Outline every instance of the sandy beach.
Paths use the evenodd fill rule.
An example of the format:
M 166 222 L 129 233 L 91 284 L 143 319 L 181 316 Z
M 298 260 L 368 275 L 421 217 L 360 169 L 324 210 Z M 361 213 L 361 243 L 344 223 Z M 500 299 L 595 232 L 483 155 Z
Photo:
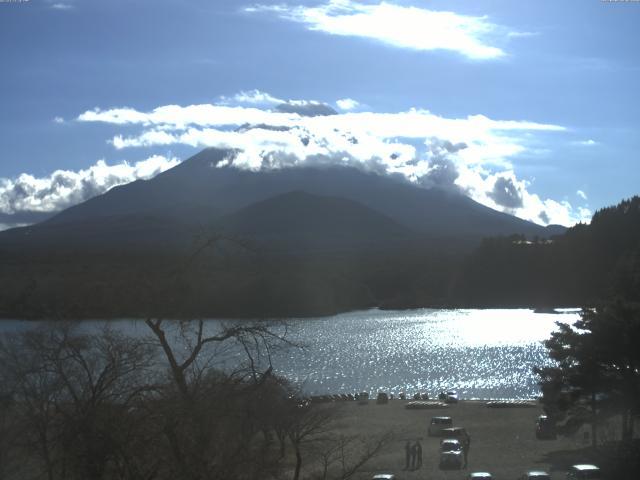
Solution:
M 409 410 L 405 408 L 407 401 L 393 400 L 387 404 L 377 405 L 373 399 L 368 405 L 358 405 L 354 402 L 345 402 L 341 408 L 340 429 L 349 434 L 354 433 L 373 435 L 394 429 L 398 438 L 366 466 L 366 470 L 358 478 L 370 478 L 375 473 L 394 473 L 397 479 L 449 479 L 465 479 L 470 472 L 485 471 L 492 473 L 494 479 L 516 479 L 528 470 L 544 470 L 552 474 L 552 479 L 565 479 L 567 466 L 576 462 L 589 460 L 584 457 L 587 446 L 581 432 L 572 439 L 560 437 L 556 440 L 537 440 L 535 436 L 535 420 L 542 412 L 540 406 L 529 408 L 488 408 L 485 401 L 462 401 L 442 409 Z M 427 428 L 431 417 L 439 415 L 452 416 L 454 425 L 465 427 L 472 439 L 468 460 L 468 468 L 460 470 L 441 470 L 438 465 L 440 438 L 427 436 Z M 405 461 L 404 445 L 406 441 L 420 439 L 423 449 L 423 467 L 413 471 L 404 471 Z

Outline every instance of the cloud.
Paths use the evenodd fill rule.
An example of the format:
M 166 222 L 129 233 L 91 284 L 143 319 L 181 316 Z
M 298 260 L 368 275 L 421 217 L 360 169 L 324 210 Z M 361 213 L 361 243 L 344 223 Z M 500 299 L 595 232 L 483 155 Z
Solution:
M 260 109 L 254 106 L 205 104 L 184 106 L 172 105 L 159 107 L 147 112 L 126 108 L 86 111 L 76 119 L 83 122 L 100 122 L 139 127 L 130 136 L 116 135 L 110 141 L 116 149 L 153 147 L 180 144 L 196 148 L 209 147 L 232 149 L 237 153 L 218 166 L 232 165 L 238 168 L 253 170 L 285 168 L 307 165 L 347 165 L 382 174 L 401 175 L 420 186 L 458 191 L 487 206 L 539 223 L 557 223 L 568 225 L 589 219 L 590 211 L 573 208 L 570 203 L 541 198 L 530 191 L 531 183 L 525 179 L 518 178 L 513 167 L 519 155 L 538 150 L 536 132 L 555 132 L 562 135 L 566 130 L 563 126 L 519 120 L 496 120 L 479 114 L 460 118 L 446 118 L 421 109 L 392 113 L 361 111 L 309 116 L 315 108 L 323 109 L 326 104 L 312 101 L 288 100 Z M 276 98 L 262 92 L 255 94 L 240 93 L 238 98 Z M 282 111 L 281 105 L 297 107 L 296 111 Z
M 508 36 L 504 29 L 488 21 L 487 16 L 468 16 L 446 11 L 438 11 L 410 6 L 405 7 L 386 2 L 375 4 L 364 4 L 350 0 L 332 0 L 320 6 L 256 5 L 243 9 L 248 13 L 272 13 L 283 19 L 304 24 L 309 30 L 318 31 L 334 35 L 368 38 L 395 47 L 422 51 L 443 50 L 453 51 L 471 59 L 480 60 L 494 59 L 506 55 L 502 49 L 490 44 L 491 40 L 498 35 Z
M 576 194 L 581 198 L 586 201 L 588 199 L 586 193 L 582 190 L 577 190 Z
M 57 117 L 54 117 L 53 122 L 57 124 L 63 124 L 64 122 L 64 118 L 59 116 L 55 116 Z
M 599 142 L 595 141 L 592 139 L 586 139 L 588 140 L 584 140 L 572 142 L 574 145 L 581 146 L 589 147 L 599 145 Z
M 64 3 L 55 3 L 51 5 L 51 8 L 57 10 L 70 10 L 74 8 L 74 6 L 70 4 Z
M 0 178 L 0 218 L 4 224 L 15 223 L 19 220 L 24 220 L 25 215 L 34 215 L 45 212 L 56 212 L 105 192 L 113 187 L 139 179 L 147 179 L 178 164 L 178 159 L 155 155 L 144 160 L 132 163 L 126 161 L 110 166 L 101 159 L 88 168 L 76 171 L 66 170 L 58 170 L 45 177 L 36 177 L 25 173 L 13 179 Z
M 230 97 L 222 96 L 220 99 L 222 104 L 247 105 L 274 105 L 287 102 L 285 100 L 279 99 L 269 94 L 256 89 L 246 91 L 242 91 Z
M 510 210 L 515 210 L 523 207 L 523 196 L 514 179 L 506 176 L 500 176 L 496 178 L 493 189 L 487 195 L 494 200 L 497 205 L 504 207 Z
M 295 113 L 301 116 L 310 116 L 308 117 L 335 115 L 337 112 L 333 108 L 326 104 L 317 101 L 292 100 L 282 103 L 276 106 L 276 111 L 284 113 Z
M 341 99 L 336 101 L 336 106 L 343 111 L 350 111 L 355 109 L 359 107 L 361 105 L 356 100 L 349 98 L 344 98 L 346 99 Z
M 539 32 L 529 32 L 525 31 L 521 32 L 515 31 L 511 31 L 507 33 L 507 36 L 511 38 L 523 38 L 537 36 L 539 35 Z

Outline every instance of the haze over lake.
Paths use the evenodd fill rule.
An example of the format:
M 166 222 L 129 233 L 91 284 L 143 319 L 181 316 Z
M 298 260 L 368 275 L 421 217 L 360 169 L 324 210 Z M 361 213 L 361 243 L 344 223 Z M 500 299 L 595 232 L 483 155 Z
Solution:
M 304 347 L 273 352 L 273 370 L 299 385 L 306 394 L 324 394 L 386 391 L 394 394 L 424 392 L 435 395 L 442 389 L 457 388 L 462 398 L 531 398 L 540 394 L 532 368 L 548 364 L 549 360 L 542 342 L 549 337 L 559 321 L 571 323 L 578 319 L 578 310 L 564 311 L 562 315 L 536 312 L 526 309 L 449 310 L 417 309 L 402 311 L 367 310 L 311 319 L 287 319 L 288 338 Z M 141 320 L 114 320 L 111 325 L 134 335 L 148 334 L 147 328 Z M 35 323 L 19 321 L 0 322 L 0 332 L 30 327 Z M 227 368 L 233 368 L 235 353 L 230 351 L 227 357 Z M 83 324 L 90 329 L 105 323 L 101 321 L 88 321 Z M 222 320 L 207 320 L 209 329 L 217 328 Z

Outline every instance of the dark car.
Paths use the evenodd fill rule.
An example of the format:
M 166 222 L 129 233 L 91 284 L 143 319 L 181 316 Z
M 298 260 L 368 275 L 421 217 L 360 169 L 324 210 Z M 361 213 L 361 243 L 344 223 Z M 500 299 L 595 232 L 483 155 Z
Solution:
M 446 428 L 452 427 L 453 423 L 452 418 L 447 416 L 436 416 L 431 418 L 429 427 L 428 428 L 428 436 L 438 436 L 442 434 L 442 430 Z
M 443 439 L 440 444 L 440 458 L 439 465 L 440 469 L 449 468 L 461 469 L 463 466 L 463 448 L 461 442 L 455 439 Z
M 465 428 L 463 427 L 449 427 L 442 429 L 441 434 L 444 438 L 452 438 L 458 440 L 464 445 L 470 441 L 470 437 Z
M 601 475 L 599 467 L 589 464 L 579 464 L 571 466 L 567 473 L 567 480 L 597 480 L 601 478 Z
M 557 434 L 555 424 L 548 416 L 544 415 L 540 415 L 536 421 L 536 439 L 557 439 Z

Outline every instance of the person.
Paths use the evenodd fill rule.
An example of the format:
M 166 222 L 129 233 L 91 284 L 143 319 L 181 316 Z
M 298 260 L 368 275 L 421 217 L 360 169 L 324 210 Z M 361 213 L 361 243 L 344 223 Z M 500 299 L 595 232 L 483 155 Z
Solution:
M 420 441 L 418 440 L 415 445 L 417 456 L 417 468 L 421 468 L 422 464 L 422 447 Z
M 463 440 L 463 447 L 464 463 L 464 467 L 462 468 L 467 468 L 468 460 L 468 456 L 470 448 L 471 439 L 467 432 L 464 439 Z
M 417 450 L 418 450 L 417 445 L 418 444 L 414 444 L 411 448 L 411 470 L 415 470 L 416 466 Z
M 405 447 L 405 470 L 408 470 L 410 466 L 411 452 L 411 448 L 410 443 L 411 442 L 407 441 Z

